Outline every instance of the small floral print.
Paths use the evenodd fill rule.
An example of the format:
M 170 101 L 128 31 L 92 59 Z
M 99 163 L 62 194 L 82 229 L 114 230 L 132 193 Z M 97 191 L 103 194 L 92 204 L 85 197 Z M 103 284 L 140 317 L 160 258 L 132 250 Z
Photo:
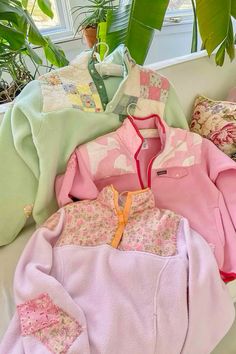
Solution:
M 57 85 L 61 85 L 62 83 L 59 76 L 58 75 L 53 73 L 54 74 L 48 75 L 50 76 L 45 76 L 45 79 L 49 85 L 53 86 Z
M 118 247 L 119 250 L 141 251 L 156 254 L 163 256 L 170 256 L 176 254 L 176 233 L 180 217 L 173 212 L 166 210 L 162 210 L 155 208 L 155 202 L 153 194 L 150 189 L 146 189 L 137 193 L 130 193 L 131 203 L 129 210 L 124 216 L 126 220 L 122 238 Z M 122 211 L 117 209 L 119 197 L 111 186 L 106 186 L 100 193 L 96 201 L 83 201 L 69 204 L 64 208 L 66 215 L 66 220 L 63 231 L 55 246 L 62 246 L 71 244 L 82 246 L 95 246 L 105 244 L 112 244 L 112 241 L 116 234 L 119 223 L 119 213 Z M 126 203 L 126 199 L 122 207 L 124 211 Z
M 140 93 L 141 97 L 146 98 L 150 97 L 149 96 L 149 90 L 148 86 L 141 85 L 140 88 Z
M 120 250 L 139 251 L 147 252 L 166 257 L 175 255 L 177 251 L 176 240 L 177 229 L 181 218 L 172 211 L 164 210 L 159 210 L 155 208 L 150 211 L 141 212 L 137 221 L 137 215 L 135 215 L 136 220 L 133 224 L 132 220 L 127 224 L 119 248 Z
M 80 96 L 84 106 L 87 108 L 93 108 L 97 107 L 95 105 L 95 103 L 93 99 L 92 96 L 85 94 L 84 94 L 80 95 Z
M 165 102 L 167 100 L 168 96 L 168 90 L 164 89 L 161 89 L 160 100 L 160 101 Z
M 195 132 L 210 140 L 220 149 L 226 154 L 230 157 L 236 153 L 236 104 L 228 102 L 216 102 L 204 97 L 200 96 L 195 100 L 195 106 L 190 127 L 191 131 Z
M 39 340 L 54 354 L 66 354 L 73 343 L 78 337 L 82 333 L 83 329 L 81 325 L 74 319 L 72 318 L 66 313 L 63 310 L 59 309 L 59 319 L 58 323 L 50 326 L 51 327 L 41 329 L 34 333 L 34 336 Z
M 21 332 L 23 336 L 33 335 L 39 340 L 54 354 L 65 354 L 75 340 L 82 332 L 82 327 L 78 322 L 57 306 L 53 302 L 47 293 L 43 293 L 37 297 L 22 304 L 17 306 L 17 309 L 19 314 L 21 326 Z
M 44 227 L 52 231 L 53 230 L 55 229 L 59 221 L 60 217 L 60 213 L 58 212 L 55 213 L 48 218 L 41 227 Z
M 66 213 L 66 222 L 62 233 L 56 244 L 58 246 L 62 246 L 70 244 L 85 246 L 94 246 L 109 243 L 116 231 L 118 223 L 118 218 L 115 212 L 115 209 L 113 201 L 113 195 L 111 191 L 109 195 L 109 189 L 104 188 L 97 199 L 93 201 L 84 201 L 72 203 L 68 205 L 64 208 Z
M 150 85 L 156 87 L 161 88 L 162 84 L 162 81 L 159 75 L 155 73 L 151 73 L 150 76 Z
M 59 322 L 58 317 L 58 309 L 53 303 L 48 294 L 44 293 L 35 298 L 17 306 L 17 309 L 19 314 L 21 326 L 21 332 L 23 336 L 31 334 L 40 329 L 50 326 Z
M 63 87 L 66 93 L 74 94 L 78 94 L 78 91 L 75 85 L 73 84 L 63 84 Z

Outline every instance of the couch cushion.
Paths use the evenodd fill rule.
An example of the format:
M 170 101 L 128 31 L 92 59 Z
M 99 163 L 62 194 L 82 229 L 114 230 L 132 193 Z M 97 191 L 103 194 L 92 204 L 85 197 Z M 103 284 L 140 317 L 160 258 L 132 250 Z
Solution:
M 225 153 L 236 161 L 236 103 L 232 102 L 222 101 L 215 101 L 208 98 L 202 96 L 198 96 L 195 101 L 194 108 L 192 116 L 192 120 L 190 126 L 191 131 L 195 132 L 206 138 L 210 140 L 220 149 Z

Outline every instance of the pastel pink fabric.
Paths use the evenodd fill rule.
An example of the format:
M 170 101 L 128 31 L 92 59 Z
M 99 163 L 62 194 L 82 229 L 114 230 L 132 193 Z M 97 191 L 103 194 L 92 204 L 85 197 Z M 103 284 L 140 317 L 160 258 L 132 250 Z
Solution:
M 0 346 L 0 353 L 5 354 L 60 354 L 72 353 L 95 354 L 101 353 L 124 354 L 201 354 L 209 354 L 226 333 L 234 320 L 234 307 L 225 285 L 222 281 L 211 249 L 203 238 L 189 227 L 187 220 L 171 212 L 166 220 L 166 226 L 175 233 L 174 243 L 175 251 L 172 256 L 160 256 L 154 252 L 133 249 L 129 251 L 113 248 L 105 237 L 101 243 L 100 235 L 96 244 L 89 245 L 89 239 L 96 239 L 96 229 L 94 222 L 94 205 L 98 210 L 99 220 L 108 223 L 107 217 L 109 213 L 111 226 L 117 219 L 117 195 L 113 188 L 107 186 L 95 201 L 84 201 L 71 204 L 63 208 L 35 232 L 25 249 L 17 267 L 14 284 L 15 290 L 15 298 L 18 309 Z M 166 212 L 153 206 L 153 198 L 150 190 L 145 190 L 143 194 L 131 195 L 131 205 L 121 243 L 130 244 L 130 240 L 124 236 L 127 229 L 132 228 L 136 240 L 139 232 L 135 227 L 135 223 L 144 213 L 146 221 L 146 230 L 153 229 L 164 241 L 167 235 L 162 223 L 158 223 Z M 25 310 L 30 314 L 43 307 L 57 308 L 66 316 L 57 325 L 48 322 L 48 326 L 27 335 L 21 328 L 20 323 L 25 317 Z M 82 219 L 83 223 L 66 233 L 67 223 Z M 85 224 L 87 224 L 87 244 L 83 245 Z M 148 243 L 144 238 L 141 243 L 144 247 Z M 87 219 L 83 209 L 86 203 Z M 43 314 L 43 327 L 47 320 Z
M 236 189 L 235 185 L 236 177 L 236 163 L 222 152 L 211 142 L 197 134 L 176 128 L 171 128 L 157 116 L 150 116 L 145 119 L 133 118 L 127 118 L 118 130 L 78 147 L 71 156 L 65 173 L 56 179 L 56 194 L 60 207 L 74 200 L 78 200 L 96 198 L 100 190 L 108 184 L 112 183 L 119 192 L 127 190 L 136 190 L 141 188 L 150 187 L 154 193 L 156 205 L 160 208 L 172 210 L 188 219 L 192 228 L 201 234 L 213 249 L 223 280 L 228 281 L 236 278 Z M 143 139 L 138 130 L 146 128 L 157 128 L 159 133 L 159 138 L 151 138 Z
M 58 309 L 52 302 L 48 295 L 49 294 L 41 294 L 36 298 L 26 302 L 17 306 L 18 311 L 21 324 L 21 331 L 22 335 L 26 336 L 46 327 L 50 326 L 59 322 Z
M 231 88 L 229 92 L 227 97 L 227 101 L 232 102 L 236 102 L 236 87 L 232 87 L 234 88 Z

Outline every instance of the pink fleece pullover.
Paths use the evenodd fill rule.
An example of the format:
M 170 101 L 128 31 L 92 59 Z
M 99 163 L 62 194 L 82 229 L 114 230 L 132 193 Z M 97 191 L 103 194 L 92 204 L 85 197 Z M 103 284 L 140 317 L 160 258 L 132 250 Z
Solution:
M 236 278 L 236 163 L 223 153 L 211 142 L 194 133 L 176 128 L 170 128 L 159 116 L 154 115 L 146 118 L 127 118 L 118 130 L 78 147 L 71 156 L 65 174 L 58 177 L 56 184 L 56 192 L 59 205 L 62 206 L 76 199 L 82 199 L 95 198 L 103 187 L 112 183 L 118 191 L 133 190 L 149 187 L 153 190 L 157 207 L 172 210 L 188 219 L 192 228 L 201 234 L 213 249 L 223 280 L 228 281 Z M 138 130 L 145 128 L 156 128 L 160 137 L 144 139 Z
M 234 308 L 226 287 L 222 281 L 211 249 L 203 238 L 190 228 L 187 220 L 168 210 L 161 210 L 154 207 L 155 201 L 150 189 L 128 193 L 126 198 L 122 198 L 112 186 L 107 186 L 99 195 L 97 200 L 72 203 L 58 211 L 42 227 L 37 230 L 24 251 L 17 268 L 14 282 L 17 311 L 0 347 L 0 354 L 156 354 L 209 354 L 226 333 L 234 320 Z

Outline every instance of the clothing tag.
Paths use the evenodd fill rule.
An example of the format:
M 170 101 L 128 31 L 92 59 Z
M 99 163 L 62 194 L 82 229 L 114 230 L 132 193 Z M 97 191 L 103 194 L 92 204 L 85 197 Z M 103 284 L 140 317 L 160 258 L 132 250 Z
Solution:
M 158 176 L 167 174 L 167 170 L 160 170 L 162 171 L 157 171 L 157 174 Z
M 147 139 L 144 139 L 143 142 L 142 146 L 142 150 L 147 149 L 148 149 L 149 145 L 148 147 L 148 143 Z

